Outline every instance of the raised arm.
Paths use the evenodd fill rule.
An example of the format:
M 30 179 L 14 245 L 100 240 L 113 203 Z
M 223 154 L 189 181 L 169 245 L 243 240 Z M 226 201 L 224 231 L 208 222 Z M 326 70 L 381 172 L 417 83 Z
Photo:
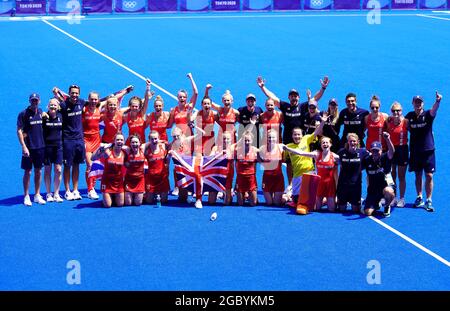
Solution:
M 69 96 L 68 94 L 62 91 L 57 87 L 55 87 L 52 89 L 52 93 L 53 93 L 55 98 L 59 100 L 60 102 L 64 102 Z
M 315 158 L 317 155 L 318 154 L 317 151 L 307 152 L 306 152 L 299 150 L 293 149 L 283 144 L 281 144 L 284 151 L 302 156 L 313 158 Z
M 213 86 L 211 84 L 207 84 L 205 88 L 204 98 L 205 97 L 211 98 L 209 96 L 209 91 Z M 212 109 L 213 109 L 220 112 L 221 106 L 217 104 L 211 100 L 211 105 Z
M 395 148 L 390 138 L 390 134 L 387 132 L 383 132 L 383 136 L 387 144 L 388 149 L 388 153 L 387 154 L 389 159 L 392 160 L 393 156 L 394 156 Z
M 436 99 L 434 104 L 430 111 L 431 116 L 434 117 L 436 116 L 438 108 L 439 108 L 441 99 L 442 99 L 442 95 L 437 92 L 439 91 L 436 91 Z
M 150 90 L 151 86 L 151 80 L 147 78 L 146 81 L 146 91 L 145 91 L 143 107 L 141 111 L 141 116 L 144 117 L 148 108 L 148 104 L 151 98 L 152 98 L 154 94 L 155 93 Z
M 316 128 L 313 134 L 315 138 L 319 136 L 322 135 L 323 129 L 323 127 L 327 119 L 328 115 L 327 113 L 323 113 L 323 115 L 319 118 L 321 119 L 320 123 Z M 314 100 L 313 98 L 312 100 Z
M 327 88 L 330 81 L 328 77 L 329 76 L 325 76 L 324 78 L 320 80 L 321 85 L 321 89 L 314 95 L 314 99 L 317 101 L 319 101 L 323 95 L 326 89 Z
M 275 105 L 279 108 L 280 108 L 280 99 L 272 92 L 265 86 L 265 79 L 264 79 L 260 76 L 258 77 L 257 78 L 257 83 L 258 85 L 261 89 L 264 94 L 268 97 L 273 100 Z
M 191 82 L 192 90 L 193 93 L 191 98 L 189 104 L 193 106 L 191 107 L 194 108 L 198 97 L 198 90 L 195 82 L 193 78 L 191 73 L 188 73 L 187 76 Z

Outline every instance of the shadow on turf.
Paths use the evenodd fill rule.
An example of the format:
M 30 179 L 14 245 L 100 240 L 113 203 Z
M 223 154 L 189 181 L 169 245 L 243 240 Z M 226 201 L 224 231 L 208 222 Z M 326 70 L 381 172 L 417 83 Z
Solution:
M 13 197 L 2 199 L 0 201 L 0 205 L 10 206 L 19 204 L 23 204 L 24 197 L 22 196 L 24 195 L 18 195 Z

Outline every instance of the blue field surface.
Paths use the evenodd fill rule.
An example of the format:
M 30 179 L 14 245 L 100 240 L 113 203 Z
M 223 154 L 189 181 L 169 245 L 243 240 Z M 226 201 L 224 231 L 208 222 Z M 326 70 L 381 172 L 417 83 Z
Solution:
M 75 25 L 63 20 L 16 22 L 0 21 L 0 107 L 2 114 L 0 125 L 2 148 L 0 179 L 0 290 L 363 290 L 450 290 L 449 205 L 450 163 L 447 159 L 450 143 L 448 132 L 450 87 L 450 15 L 428 11 L 382 12 L 380 25 L 368 25 L 364 11 L 345 12 L 263 13 L 129 15 L 88 16 Z M 22 204 L 22 171 L 20 167 L 21 149 L 16 136 L 16 120 L 18 113 L 26 107 L 29 93 L 40 93 L 44 109 L 55 84 L 64 90 L 73 83 L 81 85 L 81 97 L 86 98 L 89 91 L 96 90 L 105 96 L 130 84 L 136 85 L 132 95 L 143 95 L 146 83 L 136 75 L 147 77 L 173 95 L 182 87 L 191 92 L 187 72 L 192 72 L 202 96 L 206 83 L 214 84 L 210 96 L 218 103 L 226 89 L 232 90 L 235 108 L 245 105 L 246 93 L 255 93 L 258 105 L 263 106 L 265 98 L 255 82 L 258 75 L 265 77 L 267 87 L 285 101 L 290 88 L 297 88 L 303 101 L 307 87 L 314 92 L 320 88 L 320 79 L 327 74 L 331 82 L 318 106 L 324 110 L 329 98 L 336 97 L 342 109 L 347 92 L 356 92 L 359 106 L 367 109 L 372 94 L 380 95 L 384 113 L 395 99 L 403 105 L 404 113 L 412 110 L 411 99 L 416 93 L 424 96 L 426 110 L 432 107 L 436 89 L 444 96 L 434 123 L 437 166 L 434 182 L 434 213 L 410 207 L 415 195 L 413 174 L 407 174 L 407 208 L 394 210 L 391 217 L 382 221 L 441 257 L 440 261 L 369 218 L 356 215 L 320 213 L 298 216 L 288 208 L 204 206 L 200 211 L 190 205 L 178 206 L 172 197 L 169 206 L 150 206 L 103 209 L 100 201 L 94 202 L 87 199 L 83 165 L 80 171 L 80 183 L 84 200 L 27 207 Z M 81 266 L 81 285 L 68 285 L 66 263 L 77 259 Z M 370 285 L 366 278 L 371 269 L 366 266 L 370 260 L 377 260 L 381 267 L 381 284 Z M 124 65 L 127 70 L 50 26 L 55 26 Z M 165 99 L 165 111 L 177 103 L 158 89 L 152 88 Z M 212 212 L 218 213 L 217 221 L 209 221 Z M 258 170 L 259 183 L 263 171 Z M 442 18 L 427 18 L 416 14 Z

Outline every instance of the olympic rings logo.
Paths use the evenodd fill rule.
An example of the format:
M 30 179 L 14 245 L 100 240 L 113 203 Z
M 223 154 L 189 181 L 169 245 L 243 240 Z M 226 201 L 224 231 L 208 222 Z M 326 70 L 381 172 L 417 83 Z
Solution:
M 312 0 L 311 3 L 312 6 L 319 6 L 323 5 L 323 0 Z
M 123 7 L 126 8 L 131 9 L 136 7 L 137 3 L 136 1 L 123 1 L 122 4 Z

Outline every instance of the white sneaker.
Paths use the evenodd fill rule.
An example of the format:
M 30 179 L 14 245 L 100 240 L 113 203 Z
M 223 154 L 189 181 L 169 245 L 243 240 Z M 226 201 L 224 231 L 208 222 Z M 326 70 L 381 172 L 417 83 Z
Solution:
M 397 198 L 394 197 L 394 198 L 391 203 L 390 205 L 393 207 L 395 207 L 396 206 L 398 201 Z
M 219 192 L 217 195 L 217 199 L 219 199 L 219 200 L 224 198 L 224 193 L 223 192 Z
M 61 203 L 64 201 L 58 193 L 54 193 L 53 200 L 54 198 L 54 202 Z
M 24 196 L 24 202 L 23 202 L 25 206 L 32 206 L 32 203 L 29 195 L 25 195 L 27 196 Z
M 69 190 L 67 191 L 66 191 L 64 196 L 67 201 L 71 201 L 75 199 L 74 196 L 74 194 Z
M 47 203 L 46 202 L 42 197 L 40 194 L 35 194 L 34 197 L 33 201 L 36 203 L 43 205 Z
M 175 187 L 172 192 L 172 195 L 177 196 L 179 195 L 179 191 L 178 187 Z
M 94 200 L 98 200 L 99 198 L 98 194 L 96 193 L 95 189 L 93 189 L 89 191 L 88 194 L 88 198 Z
M 400 198 L 400 201 L 399 199 L 396 205 L 397 207 L 402 208 L 405 206 L 405 200 L 404 198 Z
M 51 193 L 47 193 L 46 197 L 46 201 L 49 202 L 54 202 L 53 194 Z
M 195 203 L 195 208 L 200 209 L 202 209 L 203 208 L 201 200 L 197 200 Z
M 76 200 L 81 200 L 82 198 L 78 190 L 74 190 L 76 191 L 73 191 L 73 198 Z
M 207 191 L 202 194 L 205 196 L 209 196 L 209 192 Z

